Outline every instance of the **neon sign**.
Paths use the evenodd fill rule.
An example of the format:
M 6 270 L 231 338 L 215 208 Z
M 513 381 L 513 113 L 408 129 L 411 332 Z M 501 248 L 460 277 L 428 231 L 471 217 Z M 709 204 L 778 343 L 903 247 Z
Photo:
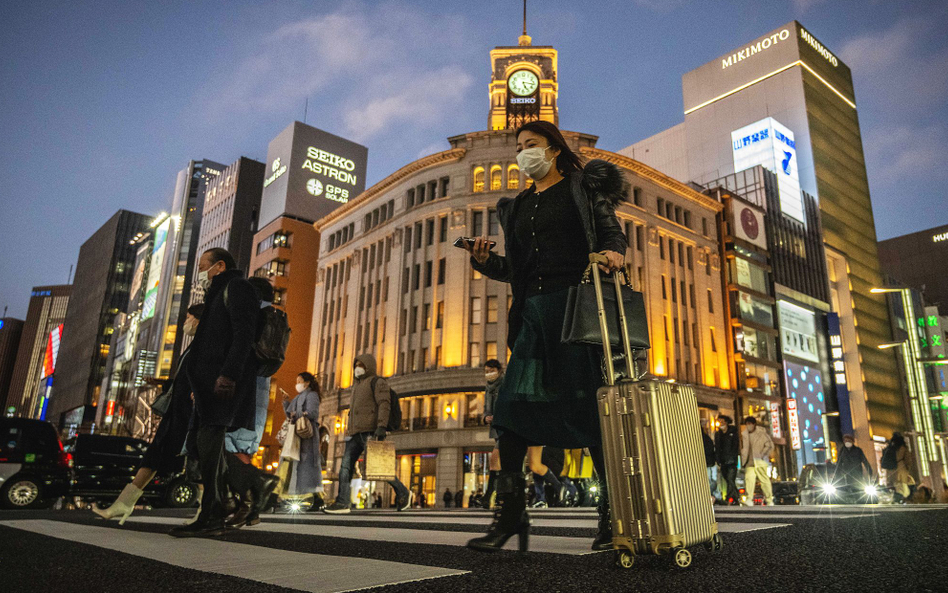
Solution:
M 948 241 L 948 232 L 944 232 L 944 233 L 937 234 L 932 237 L 933 242 L 937 242 Z

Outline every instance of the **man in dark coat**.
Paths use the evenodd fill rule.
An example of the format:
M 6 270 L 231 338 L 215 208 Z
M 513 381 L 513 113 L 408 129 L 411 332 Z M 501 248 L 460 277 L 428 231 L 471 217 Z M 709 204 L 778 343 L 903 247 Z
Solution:
M 255 290 L 236 267 L 236 262 L 229 252 L 220 247 L 203 252 L 198 264 L 198 281 L 205 289 L 205 310 L 191 346 L 186 369 L 195 403 L 193 427 L 204 488 L 199 518 L 194 523 L 173 529 L 170 534 L 177 537 L 216 535 L 223 533 L 225 513 L 222 498 L 224 488 L 222 459 L 225 432 L 230 428 L 255 429 L 256 362 L 253 351 L 259 305 Z
M 736 485 L 737 465 L 740 449 L 739 436 L 736 427 L 732 425 L 731 418 L 724 415 L 718 417 L 719 427 L 714 440 L 715 456 L 720 468 L 721 475 L 726 487 L 725 501 L 731 504 L 739 504 L 738 489 Z
M 873 474 L 872 468 L 862 449 L 856 445 L 854 436 L 850 434 L 843 435 L 843 447 L 838 451 L 837 472 L 837 476 L 843 480 L 846 484 L 863 485 L 872 480 Z

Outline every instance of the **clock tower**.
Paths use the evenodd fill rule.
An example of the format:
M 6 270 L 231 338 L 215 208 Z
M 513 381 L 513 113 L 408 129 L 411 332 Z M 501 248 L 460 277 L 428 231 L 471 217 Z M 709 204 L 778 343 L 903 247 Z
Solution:
M 490 130 L 514 129 L 529 121 L 542 120 L 558 124 L 557 98 L 558 94 L 557 69 L 557 50 L 550 46 L 533 46 L 531 37 L 526 34 L 526 23 L 524 18 L 523 34 L 519 37 L 517 46 L 502 46 L 492 49 L 490 53 L 492 75 L 489 88 L 490 106 L 488 126 Z

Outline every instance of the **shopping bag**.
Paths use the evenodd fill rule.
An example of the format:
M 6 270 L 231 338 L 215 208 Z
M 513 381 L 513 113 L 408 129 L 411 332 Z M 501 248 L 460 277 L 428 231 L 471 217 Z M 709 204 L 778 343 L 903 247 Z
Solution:
M 300 461 L 300 439 L 296 436 L 295 429 L 295 425 L 289 422 L 285 443 L 281 452 L 281 459 Z
M 395 446 L 393 441 L 387 441 L 369 440 L 366 445 L 365 459 L 366 463 L 366 470 L 364 479 L 371 481 L 386 481 L 393 480 L 396 475 L 396 467 Z

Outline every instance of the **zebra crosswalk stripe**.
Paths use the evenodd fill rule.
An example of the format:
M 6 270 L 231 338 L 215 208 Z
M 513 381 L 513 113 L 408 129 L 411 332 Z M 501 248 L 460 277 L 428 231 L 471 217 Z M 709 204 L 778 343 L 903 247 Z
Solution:
M 0 525 L 116 551 L 185 568 L 242 578 L 311 593 L 333 593 L 460 575 L 469 572 L 429 566 L 352 557 L 304 553 L 211 539 L 187 539 L 173 540 L 167 535 L 122 529 L 121 537 L 116 537 L 116 529 L 43 519 L 1 521 Z M 172 519 L 178 525 L 182 519 Z

